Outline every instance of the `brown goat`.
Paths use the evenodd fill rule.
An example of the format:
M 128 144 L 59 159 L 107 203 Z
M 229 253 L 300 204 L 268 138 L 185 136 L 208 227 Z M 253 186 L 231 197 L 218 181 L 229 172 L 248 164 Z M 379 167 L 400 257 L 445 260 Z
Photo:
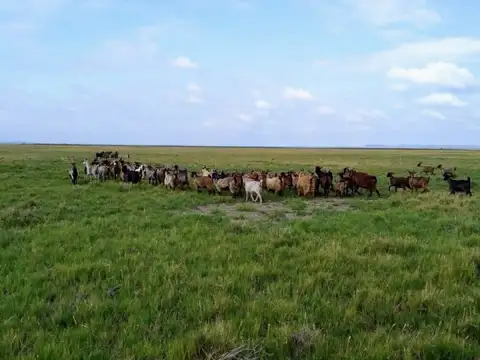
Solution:
M 314 197 L 315 195 L 315 182 L 314 175 L 310 174 L 300 173 L 298 176 L 297 185 L 296 183 L 297 189 L 297 195 L 300 196 L 309 196 Z
M 231 193 L 234 198 L 237 196 L 242 196 L 244 190 L 243 175 L 240 173 L 233 173 L 231 177 L 232 180 L 229 183 L 229 189 Z
M 409 184 L 412 192 L 413 192 L 414 188 L 417 193 L 418 189 L 423 189 L 423 192 L 429 192 L 428 187 L 430 179 L 430 176 L 426 177 L 415 177 L 415 172 L 411 171 L 409 171 Z
M 289 189 L 293 188 L 293 180 L 292 176 L 294 172 L 293 171 L 289 171 L 285 173 L 280 173 L 283 174 L 282 178 L 284 185 L 284 189 L 288 187 Z
M 348 195 L 350 189 L 350 191 L 351 195 L 354 196 L 356 192 L 358 195 L 362 194 L 358 191 L 359 187 L 357 183 L 349 176 L 350 171 L 354 170 L 357 174 L 362 175 L 368 176 L 368 174 L 363 172 L 357 172 L 355 169 L 346 167 L 341 171 L 336 175 L 338 175 L 340 180 L 342 180 L 346 181 L 347 185 L 346 190 L 346 195 Z
M 265 173 L 267 172 L 263 172 L 262 175 L 262 187 L 267 190 L 267 191 L 272 192 L 278 195 L 283 195 L 284 186 L 283 177 L 284 173 L 281 173 L 280 176 L 276 173 L 270 174 Z
M 244 176 L 253 180 L 258 181 L 261 179 L 261 173 L 260 173 L 256 171 L 251 171 L 247 173 Z
M 192 172 L 191 175 L 192 183 L 195 188 L 196 188 L 197 192 L 200 192 L 201 189 L 207 189 L 209 195 L 213 194 L 215 192 L 214 185 L 212 178 L 209 176 L 198 176 L 197 172 Z
M 347 182 L 346 180 L 342 180 L 335 184 L 335 196 L 338 197 L 338 196 L 342 197 L 346 195 L 347 186 Z
M 221 179 L 214 179 L 213 183 L 218 194 L 221 194 L 222 190 L 229 190 L 234 198 L 237 196 L 242 194 L 243 188 L 243 180 L 242 175 L 235 173 L 234 172 L 233 176 L 226 177 Z
M 411 188 L 409 182 L 409 177 L 397 177 L 393 176 L 393 172 L 388 172 L 386 176 L 387 176 L 389 182 L 389 186 L 388 190 L 390 191 L 393 186 L 395 190 L 396 193 L 398 189 L 398 188 L 402 188 L 405 192 L 406 188 L 410 188 L 409 189 Z
M 318 168 L 318 165 L 315 172 L 316 174 L 316 182 L 315 187 L 316 193 L 320 193 L 319 192 L 320 187 L 323 191 L 324 195 L 324 197 L 328 197 L 330 190 L 333 189 L 333 174 L 329 171 L 321 171 L 319 166 Z
M 417 167 L 422 167 L 420 174 L 425 173 L 426 175 L 429 174 L 434 175 L 435 169 L 441 169 L 442 167 L 442 165 L 441 164 L 435 167 L 436 166 L 422 166 L 422 162 L 419 162 L 417 165 Z
M 380 198 L 380 194 L 377 188 L 377 180 L 376 176 L 370 175 L 366 173 L 360 172 L 358 172 L 354 170 L 349 170 L 348 173 L 348 177 L 352 179 L 359 188 L 361 188 L 365 189 L 369 191 L 369 193 L 368 197 L 371 197 L 374 190 Z

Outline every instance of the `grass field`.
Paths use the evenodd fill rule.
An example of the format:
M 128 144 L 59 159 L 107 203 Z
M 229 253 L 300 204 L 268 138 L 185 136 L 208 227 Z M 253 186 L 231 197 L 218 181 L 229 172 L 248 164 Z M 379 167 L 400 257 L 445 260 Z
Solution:
M 0 359 L 220 359 L 221 355 L 243 345 L 244 360 L 254 352 L 262 359 L 471 359 L 480 355 L 480 204 L 475 183 L 480 177 L 479 151 L 233 149 L 193 148 L 118 148 L 122 156 L 129 152 L 134 160 L 179 164 L 191 169 L 205 165 L 225 169 L 248 169 L 293 170 L 321 164 L 335 171 L 349 165 L 379 176 L 382 198 L 325 199 L 303 200 L 287 193 L 282 200 L 266 194 L 267 202 L 261 206 L 221 196 L 167 190 L 146 185 L 121 192 L 119 183 L 82 184 L 74 189 L 67 178 L 70 157 L 80 160 L 103 148 L 56 146 L 0 146 L 0 321 Z M 447 186 L 438 175 L 433 177 L 430 194 L 396 193 L 388 196 L 385 174 L 392 170 L 403 174 L 419 162 L 457 166 L 460 179 L 470 174 L 474 183 L 472 198 L 448 195 Z

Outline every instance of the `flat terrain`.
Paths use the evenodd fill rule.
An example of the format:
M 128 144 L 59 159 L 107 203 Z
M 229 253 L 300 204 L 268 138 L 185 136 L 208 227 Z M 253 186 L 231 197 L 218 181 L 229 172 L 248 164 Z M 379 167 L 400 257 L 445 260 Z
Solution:
M 287 193 L 281 200 L 269 193 L 263 206 L 192 191 L 172 192 L 145 184 L 123 192 L 118 183 L 84 184 L 74 188 L 66 177 L 71 157 L 80 165 L 83 158 L 107 147 L 26 146 L 0 146 L 0 359 L 219 359 L 236 348 L 240 359 L 296 359 L 472 359 L 480 354 L 480 205 L 478 187 L 474 185 L 472 198 L 448 195 L 447 186 L 438 175 L 432 177 L 430 194 L 388 193 L 385 174 L 392 170 L 402 175 L 419 161 L 434 165 L 457 166 L 460 179 L 470 175 L 474 183 L 480 180 L 479 151 L 237 149 L 117 147 L 120 154 L 139 161 L 182 165 L 194 171 L 204 165 L 224 169 L 297 170 L 322 165 L 336 171 L 349 165 L 379 176 L 382 197 L 304 200 Z

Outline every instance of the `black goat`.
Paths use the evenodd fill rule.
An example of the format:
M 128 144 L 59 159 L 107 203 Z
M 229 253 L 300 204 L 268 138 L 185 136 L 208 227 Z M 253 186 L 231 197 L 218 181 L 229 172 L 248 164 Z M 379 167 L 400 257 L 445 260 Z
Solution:
M 76 185 L 78 182 L 78 170 L 75 163 L 72 163 L 72 168 L 69 172 L 69 176 L 73 185 Z
M 465 181 L 464 179 L 460 180 L 453 180 L 451 176 L 452 175 L 445 174 L 444 177 L 444 181 L 447 181 L 449 185 L 450 190 L 450 194 L 454 194 L 458 192 L 462 193 L 462 192 L 466 194 L 467 195 L 472 196 L 471 187 L 471 179 L 469 176 Z
M 137 171 L 131 170 L 126 170 L 128 171 L 124 172 L 124 182 L 127 183 L 131 183 L 136 184 L 140 182 L 141 180 L 141 173 Z
M 140 183 L 141 179 L 141 173 L 140 171 L 130 170 L 124 165 L 122 168 L 123 176 L 124 183 L 135 184 Z
M 394 191 L 397 192 L 398 188 L 402 188 L 405 192 L 406 188 L 411 189 L 411 187 L 409 183 L 409 177 L 397 177 L 393 176 L 393 172 L 388 172 L 386 176 L 387 176 L 389 183 L 388 191 L 389 190 L 390 191 L 392 187 L 396 190 Z
M 326 171 L 322 170 L 322 167 L 316 165 L 315 169 L 315 173 L 317 176 L 315 179 L 315 195 L 319 195 L 319 189 L 322 188 L 324 192 L 324 197 L 328 197 L 330 190 L 334 191 L 333 184 L 333 173 L 330 171 Z

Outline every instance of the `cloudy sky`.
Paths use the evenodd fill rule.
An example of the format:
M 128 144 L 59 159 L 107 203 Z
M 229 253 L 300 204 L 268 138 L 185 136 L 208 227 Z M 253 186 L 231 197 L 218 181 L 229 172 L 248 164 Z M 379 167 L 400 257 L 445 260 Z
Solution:
M 480 29 L 477 18 L 480 8 L 479 1 L 413 0 L 190 0 L 155 1 L 137 0 L 0 0 L 0 141 L 138 144 L 305 146 L 361 146 L 367 144 L 476 144 L 480 142 L 479 76 L 480 64 Z

